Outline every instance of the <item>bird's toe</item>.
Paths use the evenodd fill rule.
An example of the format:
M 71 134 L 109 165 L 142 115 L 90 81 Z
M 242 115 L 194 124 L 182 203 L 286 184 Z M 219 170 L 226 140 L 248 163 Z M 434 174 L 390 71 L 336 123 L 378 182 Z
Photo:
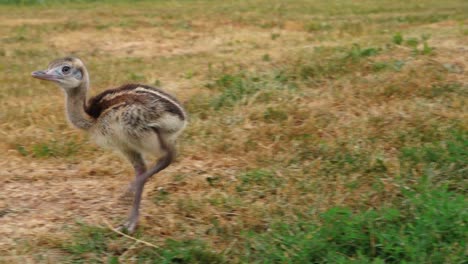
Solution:
M 131 234 L 135 232 L 137 226 L 137 222 L 127 221 L 120 226 L 116 229 L 124 233 Z

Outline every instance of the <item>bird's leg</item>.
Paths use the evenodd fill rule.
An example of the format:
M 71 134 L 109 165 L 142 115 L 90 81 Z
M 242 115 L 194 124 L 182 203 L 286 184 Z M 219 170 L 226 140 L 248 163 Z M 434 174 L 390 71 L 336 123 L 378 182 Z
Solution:
M 131 194 L 132 198 L 133 198 L 136 188 L 136 183 L 137 179 L 143 175 L 146 171 L 146 167 L 143 162 L 142 165 L 134 165 L 135 176 L 135 180 L 130 183 L 126 192 L 130 194 Z
M 134 169 L 135 173 L 135 180 L 130 183 L 127 189 L 121 197 L 120 196 L 121 200 L 130 201 L 132 201 L 135 194 L 136 186 L 135 188 L 135 183 L 138 178 L 139 177 L 146 172 L 147 169 L 144 160 L 141 155 L 137 152 L 128 150 L 123 152 L 127 158 L 131 163 Z
M 165 153 L 158 161 L 156 165 L 148 170 L 144 173 L 136 177 L 134 184 L 135 190 L 135 195 L 132 208 L 127 222 L 123 226 L 128 233 L 133 233 L 138 223 L 139 215 L 139 210 L 141 202 L 142 195 L 145 183 L 149 180 L 152 176 L 161 171 L 171 164 L 175 156 L 175 150 L 172 144 L 168 144 L 160 134 L 157 130 L 156 132 L 160 140 L 161 146 Z

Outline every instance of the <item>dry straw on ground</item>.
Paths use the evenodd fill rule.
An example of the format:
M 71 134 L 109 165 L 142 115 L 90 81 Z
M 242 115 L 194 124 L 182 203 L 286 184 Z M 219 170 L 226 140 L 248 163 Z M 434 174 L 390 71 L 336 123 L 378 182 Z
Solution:
M 270 222 L 283 216 L 294 218 L 294 212 L 312 207 L 318 212 L 337 205 L 377 207 L 393 200 L 399 194 L 400 184 L 395 179 L 399 172 L 398 150 L 401 136 L 430 130 L 438 123 L 440 131 L 455 124 L 466 130 L 466 96 L 468 49 L 467 18 L 457 10 L 462 1 L 451 1 L 441 12 L 434 0 L 421 7 L 405 11 L 389 0 L 389 9 L 374 11 L 363 4 L 340 9 L 323 3 L 308 11 L 306 1 L 293 1 L 289 7 L 277 2 L 271 11 L 269 2 L 220 4 L 216 6 L 206 2 L 196 2 L 191 6 L 172 1 L 161 3 L 120 4 L 113 6 L 99 3 L 95 9 L 83 5 L 41 7 L 2 6 L 0 26 L 0 79 L 3 83 L 0 91 L 0 256 L 34 255 L 67 242 L 77 221 L 104 227 L 108 218 L 113 226 L 125 217 L 127 206 L 117 198 L 132 176 L 130 166 L 113 153 L 96 148 L 83 133 L 70 128 L 63 113 L 63 96 L 56 87 L 29 79 L 29 72 L 44 67 L 51 58 L 69 54 L 81 56 L 89 65 L 93 87 L 92 94 L 127 81 L 161 84 L 184 101 L 192 113 L 192 120 L 180 145 L 180 155 L 176 163 L 152 180 L 147 186 L 143 202 L 142 231 L 156 247 L 167 238 L 179 239 L 202 238 L 221 252 L 232 252 L 241 230 L 266 230 Z M 215 110 L 208 103 L 221 92 L 207 87 L 223 76 L 240 74 L 269 78 L 265 86 L 283 85 L 271 76 L 280 70 L 296 79 L 294 90 L 274 90 L 272 99 L 267 99 L 271 91 L 260 90 L 232 107 Z M 378 180 L 363 172 L 321 174 L 327 160 L 321 156 L 319 143 L 337 151 L 341 148 L 369 154 L 370 168 L 377 159 L 387 168 L 386 176 Z M 300 77 L 297 68 L 316 63 L 325 66 L 345 56 L 354 44 L 383 50 L 368 60 L 364 59 L 319 76 Z M 413 46 L 392 44 L 392 35 L 402 31 L 405 38 L 419 38 L 424 34 L 430 35 L 427 44 L 435 50 L 429 55 L 415 55 Z M 265 190 L 268 180 L 244 189 L 242 176 L 253 170 L 265 170 L 281 183 L 280 187 Z M 437 97 L 432 86 L 459 83 L 463 92 Z M 375 70 L 377 61 L 398 67 L 398 61 L 405 61 L 401 70 Z M 441 22 L 422 19 L 437 13 L 447 15 Z M 312 155 L 296 163 L 298 153 L 304 150 L 304 155 Z M 347 9 L 362 11 L 362 15 L 354 15 Z M 393 17 L 415 19 L 400 22 Z M 120 258 L 130 258 L 131 249 Z M 376 184 L 381 184 L 383 189 L 375 190 Z

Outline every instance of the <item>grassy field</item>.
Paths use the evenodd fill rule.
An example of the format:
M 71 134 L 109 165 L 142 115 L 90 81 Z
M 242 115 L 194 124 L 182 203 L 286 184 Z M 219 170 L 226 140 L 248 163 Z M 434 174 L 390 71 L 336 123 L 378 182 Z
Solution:
M 468 208 L 466 203 L 468 151 L 468 2 L 463 0 L 379 1 L 300 1 L 137 1 L 0 1 L 0 185 L 0 263 L 466 263 L 468 234 Z M 190 114 L 190 123 L 179 142 L 178 161 L 146 185 L 139 231 L 131 238 L 119 235 L 110 228 L 122 222 L 129 206 L 117 199 L 132 178 L 132 167 L 114 153 L 96 147 L 85 134 L 70 127 L 65 118 L 63 94 L 56 86 L 30 78 L 30 72 L 45 68 L 52 59 L 72 54 L 83 59 L 91 74 L 92 94 L 128 82 L 139 82 L 163 87 L 181 99 Z

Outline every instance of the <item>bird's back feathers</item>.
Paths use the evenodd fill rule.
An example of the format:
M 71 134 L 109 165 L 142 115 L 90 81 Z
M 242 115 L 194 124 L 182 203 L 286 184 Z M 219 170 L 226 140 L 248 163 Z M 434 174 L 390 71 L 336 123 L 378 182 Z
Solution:
M 148 110 L 154 110 L 153 114 L 168 112 L 177 116 L 182 120 L 186 120 L 186 113 L 178 100 L 171 95 L 157 88 L 151 86 L 138 84 L 127 84 L 116 88 L 107 90 L 91 98 L 85 108 L 87 114 L 96 119 L 97 119 L 105 113 L 110 110 L 136 104 L 147 106 Z

